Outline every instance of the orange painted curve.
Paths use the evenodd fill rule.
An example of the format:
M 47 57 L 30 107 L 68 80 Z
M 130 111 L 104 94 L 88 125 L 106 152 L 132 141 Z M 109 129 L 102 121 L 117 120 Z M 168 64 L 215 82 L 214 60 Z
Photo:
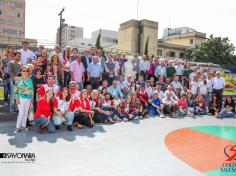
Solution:
M 167 135 L 165 139 L 165 143 L 167 147 L 174 155 L 187 164 L 196 169 L 202 172 L 208 172 L 208 171 L 220 168 L 222 164 L 226 161 L 227 157 L 224 154 L 224 148 L 228 145 L 235 145 L 235 142 L 212 135 L 187 128 L 183 128 L 172 132 Z

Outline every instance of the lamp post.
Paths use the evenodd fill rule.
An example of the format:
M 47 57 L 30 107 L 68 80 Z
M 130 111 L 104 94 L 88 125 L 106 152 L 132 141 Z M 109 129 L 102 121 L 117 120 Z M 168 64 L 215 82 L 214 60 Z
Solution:
M 65 23 L 65 19 L 62 18 L 62 15 L 65 9 L 64 6 L 58 15 L 59 17 L 60 15 L 60 21 L 59 34 L 59 44 L 61 48 L 61 44 L 62 32 L 62 25 L 64 21 Z

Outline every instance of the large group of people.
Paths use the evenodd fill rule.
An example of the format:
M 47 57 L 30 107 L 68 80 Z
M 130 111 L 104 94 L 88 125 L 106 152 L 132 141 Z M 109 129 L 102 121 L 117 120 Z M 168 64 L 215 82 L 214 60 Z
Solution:
M 48 52 L 43 45 L 39 46 L 36 52 L 29 50 L 29 42 L 22 42 L 22 49 L 16 51 L 15 46 L 9 46 L 6 53 L 1 56 L 0 65 L 0 69 L 4 84 L 4 104 L 9 107 L 10 113 L 18 113 L 16 125 L 16 132 L 27 131 L 33 124 L 39 133 L 46 131 L 52 133 L 64 126 L 71 132 L 74 128 L 84 128 L 85 126 L 91 128 L 97 123 L 108 123 L 113 124 L 122 121 L 127 121 L 152 117 L 158 117 L 163 118 L 167 117 L 174 118 L 189 116 L 194 118 L 205 115 L 212 115 L 218 118 L 235 118 L 235 106 L 233 97 L 228 96 L 223 104 L 223 93 L 225 81 L 220 72 L 203 67 L 199 64 L 193 66 L 189 62 L 178 59 L 174 60 L 155 57 L 142 56 L 134 55 L 131 59 L 132 74 L 124 77 L 126 71 L 125 64 L 128 60 L 126 54 L 113 54 L 108 51 L 104 53 L 101 49 L 93 48 L 80 53 L 77 48 L 67 48 L 61 52 L 60 46 L 56 45 L 53 52 Z

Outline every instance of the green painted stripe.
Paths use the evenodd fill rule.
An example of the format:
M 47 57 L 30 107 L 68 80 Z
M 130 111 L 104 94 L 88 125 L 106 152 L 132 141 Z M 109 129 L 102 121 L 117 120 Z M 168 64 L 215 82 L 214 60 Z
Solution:
M 215 169 L 217 170 L 213 170 L 206 172 L 205 171 L 206 176 L 236 176 L 236 172 L 223 172 L 219 169 Z
M 195 130 L 206 133 L 219 137 L 226 139 L 231 140 L 235 142 L 236 142 L 236 127 L 232 126 L 197 126 L 189 128 Z

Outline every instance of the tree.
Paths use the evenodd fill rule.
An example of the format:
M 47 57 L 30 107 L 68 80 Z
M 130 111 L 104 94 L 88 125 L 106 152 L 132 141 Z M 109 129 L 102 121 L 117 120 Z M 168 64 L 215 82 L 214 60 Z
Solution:
M 189 50 L 191 51 L 188 52 L 190 59 L 194 59 L 196 61 L 205 62 L 209 62 L 219 64 L 232 64 L 234 61 L 233 55 L 235 50 L 235 48 L 234 46 L 227 37 L 225 38 L 217 37 L 213 37 L 213 35 L 209 35 L 211 36 L 203 43 L 202 43 L 200 47 L 196 47 Z
M 96 40 L 96 44 L 95 45 L 97 49 L 101 49 L 100 41 L 101 39 L 101 30 L 100 28 L 99 34 Z
M 146 40 L 145 45 L 144 56 L 145 54 L 148 58 L 148 49 L 149 39 L 149 35 Z

